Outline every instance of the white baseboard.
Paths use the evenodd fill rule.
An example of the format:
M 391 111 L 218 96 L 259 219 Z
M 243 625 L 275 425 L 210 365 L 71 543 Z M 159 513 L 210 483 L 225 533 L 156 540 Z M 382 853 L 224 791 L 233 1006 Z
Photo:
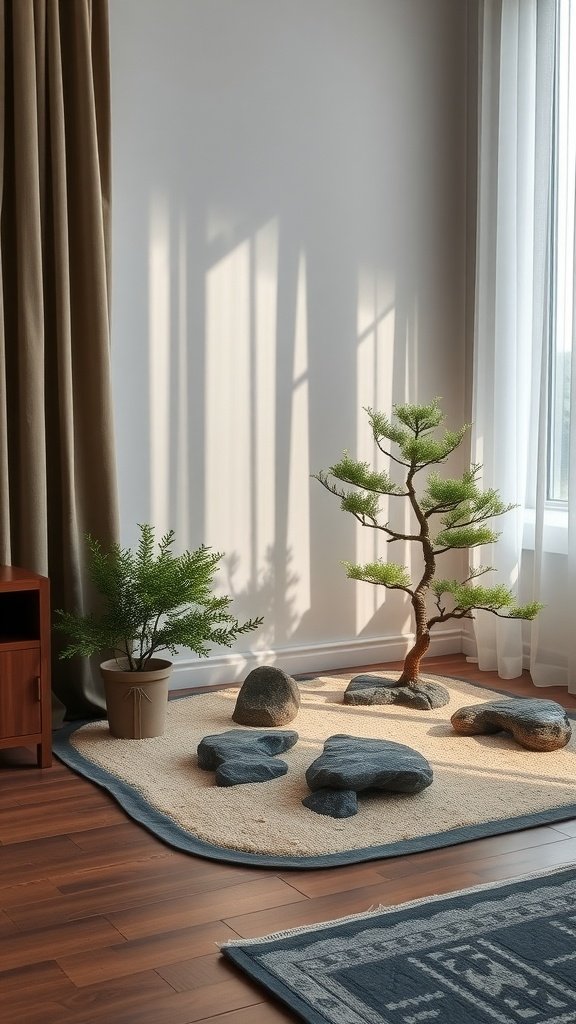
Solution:
M 462 653 L 473 660 L 477 660 L 477 647 L 475 638 L 473 634 L 463 632 L 462 635 L 462 648 L 461 646 Z
M 182 658 L 175 661 L 170 687 L 174 690 L 225 683 L 241 682 L 250 670 L 262 664 L 277 666 L 291 675 L 302 673 L 382 663 L 399 660 L 405 656 L 414 639 L 413 635 L 363 639 L 354 638 L 347 640 L 240 653 L 227 653 L 203 659 Z M 432 634 L 429 654 L 438 655 L 458 653 L 462 651 L 462 630 L 458 628 L 442 630 Z

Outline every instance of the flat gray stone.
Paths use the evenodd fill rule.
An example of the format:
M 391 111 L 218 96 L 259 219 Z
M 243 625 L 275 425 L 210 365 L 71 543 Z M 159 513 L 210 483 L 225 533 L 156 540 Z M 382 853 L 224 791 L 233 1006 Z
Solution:
M 352 678 L 344 694 L 343 703 L 349 705 L 386 705 L 395 704 L 412 708 L 418 710 L 428 710 L 445 706 L 450 700 L 449 692 L 442 685 L 428 682 L 419 682 L 408 685 L 400 685 L 386 677 L 367 674 L 361 674 Z
M 302 800 L 303 805 L 319 814 L 339 818 L 351 817 L 357 813 L 358 809 L 357 793 L 353 790 L 319 789 L 309 795 Z
M 274 727 L 289 724 L 296 716 L 300 706 L 300 694 L 298 686 L 294 679 L 281 670 L 273 666 L 258 666 L 249 673 L 240 689 L 232 717 L 235 722 L 248 726 L 263 726 Z
M 215 781 L 218 786 L 231 786 L 266 782 L 284 775 L 288 773 L 288 766 L 286 762 L 278 758 L 270 757 L 255 757 L 246 756 L 241 760 L 228 760 L 220 764 L 216 770 Z
M 535 698 L 514 698 L 497 701 L 491 701 L 461 708 L 452 715 L 451 722 L 455 731 L 462 735 L 493 734 L 502 731 L 508 732 L 521 746 L 534 751 L 550 751 L 564 747 L 570 740 L 572 731 L 570 722 L 564 708 L 554 701 Z
M 241 761 L 249 757 L 262 759 L 266 756 L 272 757 L 289 749 L 298 741 L 298 732 L 286 730 L 273 732 L 265 731 L 251 731 L 238 729 L 208 736 L 203 738 L 197 747 L 198 765 L 202 770 L 214 770 L 226 761 L 237 760 Z
M 306 779 L 311 791 L 322 789 L 353 790 L 357 793 L 366 790 L 378 790 L 409 793 L 418 793 L 432 783 L 433 773 L 430 764 L 420 753 L 405 745 L 391 741 L 361 738 L 345 735 L 335 735 L 326 740 L 323 753 L 307 768 Z

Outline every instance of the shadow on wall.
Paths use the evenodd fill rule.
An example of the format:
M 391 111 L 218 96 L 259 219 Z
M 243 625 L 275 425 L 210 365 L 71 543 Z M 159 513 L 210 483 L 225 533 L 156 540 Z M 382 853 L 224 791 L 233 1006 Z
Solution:
M 409 618 L 404 602 L 393 596 L 393 624 L 385 623 L 385 594 L 346 581 L 340 559 L 368 561 L 387 551 L 379 536 L 344 516 L 308 475 L 335 462 L 345 447 L 370 462 L 375 457 L 362 406 L 390 409 L 393 401 L 424 400 L 442 393 L 450 416 L 463 419 L 461 390 L 445 388 L 462 371 L 461 356 L 453 353 L 463 325 L 461 283 L 463 248 L 460 150 L 463 146 L 459 45 L 464 37 L 464 20 L 446 3 L 405 5 L 337 0 L 274 5 L 251 0 L 237 8 L 220 0 L 192 5 L 173 0 L 161 17 L 155 0 L 127 0 L 111 9 L 114 147 L 114 373 L 123 539 L 131 543 L 136 523 L 150 519 L 160 530 L 175 527 L 180 546 L 207 543 L 228 555 L 221 572 L 222 587 L 235 595 L 238 615 L 264 614 L 266 622 L 250 644 L 263 647 L 402 632 Z M 390 508 L 392 520 L 402 524 L 405 510 Z M 395 551 L 395 559 L 409 562 L 410 552 Z

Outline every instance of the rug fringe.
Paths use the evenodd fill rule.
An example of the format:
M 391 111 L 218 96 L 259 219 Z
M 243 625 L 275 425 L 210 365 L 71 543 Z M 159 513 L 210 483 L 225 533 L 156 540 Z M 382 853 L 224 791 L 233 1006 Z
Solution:
M 329 927 L 363 919 L 367 920 L 382 913 L 392 913 L 396 911 L 413 908 L 446 899 L 488 890 L 501 888 L 507 885 L 524 882 L 543 877 L 549 877 L 572 869 L 576 872 L 576 863 L 568 863 L 551 869 L 547 868 L 516 877 L 481 884 L 469 888 L 442 893 L 434 894 L 395 905 L 380 905 L 375 908 L 371 907 L 366 911 L 331 920 L 289 929 L 259 937 L 229 940 L 225 942 L 214 944 L 221 950 L 231 947 L 240 946 L 244 947 L 276 941 L 297 935 L 321 930 L 325 927 Z

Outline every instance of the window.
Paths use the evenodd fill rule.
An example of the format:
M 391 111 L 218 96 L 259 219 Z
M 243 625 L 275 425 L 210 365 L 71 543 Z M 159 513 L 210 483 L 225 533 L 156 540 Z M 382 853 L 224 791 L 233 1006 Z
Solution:
M 550 503 L 566 503 L 568 496 L 568 476 L 572 347 L 574 328 L 574 277 L 576 160 L 576 4 L 571 0 L 559 0 L 557 8 L 556 59 L 555 65 L 554 106 L 553 229 L 552 233 L 550 335 L 550 402 L 547 498 Z

